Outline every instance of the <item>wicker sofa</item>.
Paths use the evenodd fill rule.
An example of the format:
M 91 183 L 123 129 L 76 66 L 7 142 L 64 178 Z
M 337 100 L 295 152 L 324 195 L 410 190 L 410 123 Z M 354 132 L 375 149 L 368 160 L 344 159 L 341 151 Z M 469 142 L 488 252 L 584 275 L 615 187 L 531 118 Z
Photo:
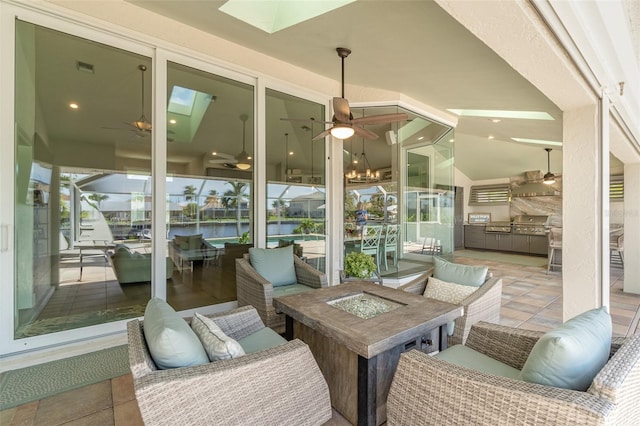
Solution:
M 585 392 L 542 385 L 483 373 L 444 361 L 415 350 L 402 354 L 389 394 L 387 405 L 389 426 L 410 425 L 488 425 L 539 425 L 637 425 L 640 413 L 640 334 L 625 338 L 612 338 L 609 361 L 599 371 Z M 521 370 L 535 343 L 544 333 L 480 322 L 472 327 L 465 346 L 517 369 Z
M 449 347 L 458 344 L 464 344 L 471 329 L 472 325 L 480 321 L 484 321 L 498 323 L 500 318 L 500 313 L 502 290 L 502 279 L 493 277 L 488 272 L 486 281 L 473 293 L 464 299 L 460 304 L 464 306 L 464 315 L 456 319 L 454 329 L 453 335 L 448 336 L 447 343 Z M 398 289 L 412 293 L 422 295 L 425 291 L 428 278 L 433 276 L 434 268 L 431 268 L 413 280 L 399 287 Z
M 160 370 L 153 361 L 144 337 L 144 321 L 134 320 L 127 323 L 130 368 L 132 373 L 136 397 L 145 425 L 205 424 L 216 425 L 320 425 L 330 420 L 332 413 L 327 385 L 307 345 L 298 339 L 236 358 L 188 367 Z M 245 307 L 210 316 L 225 334 L 237 340 L 246 338 L 265 328 L 254 308 Z
M 280 333 L 285 333 L 285 322 L 284 315 L 276 313 L 273 303 L 274 293 L 274 288 L 273 284 L 257 272 L 250 263 L 249 254 L 245 254 L 242 259 L 236 259 L 236 275 L 237 297 L 238 306 L 245 306 L 250 305 L 256 308 L 265 325 Z M 303 261 L 297 256 L 293 255 L 297 286 L 304 286 L 312 288 L 328 287 L 327 275 L 312 267 Z M 278 287 L 275 295 L 287 291 L 286 287 Z

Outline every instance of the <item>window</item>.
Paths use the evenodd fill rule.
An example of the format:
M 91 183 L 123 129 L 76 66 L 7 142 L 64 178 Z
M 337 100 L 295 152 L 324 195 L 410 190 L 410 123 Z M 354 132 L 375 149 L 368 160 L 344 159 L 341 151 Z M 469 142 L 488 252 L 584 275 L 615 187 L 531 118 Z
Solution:
M 624 176 L 622 175 L 610 176 L 609 193 L 610 201 L 622 201 L 624 198 Z
M 472 186 L 470 195 L 469 204 L 471 206 L 486 205 L 505 205 L 509 203 L 510 187 L 508 183 L 503 184 L 491 185 Z

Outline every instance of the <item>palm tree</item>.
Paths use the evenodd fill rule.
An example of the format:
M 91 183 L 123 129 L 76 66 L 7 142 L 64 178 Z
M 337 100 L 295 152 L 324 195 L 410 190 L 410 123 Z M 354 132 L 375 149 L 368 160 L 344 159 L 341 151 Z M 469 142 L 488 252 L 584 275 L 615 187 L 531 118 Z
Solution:
M 231 190 L 227 190 L 223 195 L 222 201 L 222 205 L 227 209 L 232 207 L 236 208 L 236 219 L 237 235 L 242 236 L 241 221 L 241 210 L 242 202 L 248 200 L 249 195 L 245 191 L 248 183 L 240 182 L 227 182 L 232 188 Z
M 197 189 L 194 185 L 186 185 L 183 194 L 187 203 L 185 207 L 185 212 L 188 217 L 194 217 L 197 210 L 197 203 L 193 203 L 196 193 Z
M 275 209 L 276 211 L 275 213 L 277 218 L 278 224 L 278 234 L 282 233 L 281 232 L 281 212 L 283 212 L 285 207 L 285 201 L 280 198 L 278 198 L 278 199 L 274 201 L 272 205 Z

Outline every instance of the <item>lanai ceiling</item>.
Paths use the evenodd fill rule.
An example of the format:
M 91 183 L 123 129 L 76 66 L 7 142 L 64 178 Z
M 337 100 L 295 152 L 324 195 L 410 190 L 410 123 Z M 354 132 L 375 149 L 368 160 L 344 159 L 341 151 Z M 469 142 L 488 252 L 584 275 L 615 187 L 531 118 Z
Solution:
M 456 130 L 455 164 L 457 168 L 473 180 L 491 179 L 517 175 L 526 170 L 546 169 L 546 153 L 543 146 L 514 142 L 510 137 L 557 141 L 562 141 L 562 113 L 557 107 L 492 51 L 432 1 L 358 1 L 269 35 L 218 10 L 225 1 L 147 1 L 129 0 L 133 4 L 324 76 L 340 80 L 340 63 L 334 49 L 344 45 L 353 51 L 346 63 L 345 77 L 347 84 L 345 98 L 349 99 L 349 86 L 371 87 L 404 94 L 416 100 L 440 109 L 480 109 L 547 112 L 554 121 L 507 119 L 495 124 L 486 118 L 462 117 Z M 561 172 L 562 155 L 551 155 L 551 167 L 554 172 Z M 554 152 L 562 148 L 553 146 Z

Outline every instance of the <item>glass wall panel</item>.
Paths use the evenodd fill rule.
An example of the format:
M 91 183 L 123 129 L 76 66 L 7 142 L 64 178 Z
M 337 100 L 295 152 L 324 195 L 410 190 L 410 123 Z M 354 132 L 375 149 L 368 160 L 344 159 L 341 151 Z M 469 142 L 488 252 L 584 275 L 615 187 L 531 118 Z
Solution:
M 313 140 L 314 136 L 324 131 L 324 125 L 315 121 L 324 121 L 324 106 L 296 97 L 267 89 L 266 96 L 266 126 L 267 144 L 266 151 L 267 187 L 267 247 L 276 247 L 294 244 L 296 254 L 313 266 L 325 272 L 326 241 L 325 234 L 326 225 L 325 150 L 325 138 Z
M 137 230 L 137 223 L 145 220 L 148 210 L 151 145 L 149 129 L 137 126 L 143 121 L 151 100 L 150 77 L 144 79 L 140 65 L 151 71 L 150 58 L 16 20 L 15 95 L 15 237 L 15 339 L 141 316 L 150 295 L 150 257 L 144 235 Z M 123 259 L 125 241 L 132 241 L 127 257 L 140 256 L 135 259 Z
M 382 226 L 383 231 L 379 245 L 377 259 L 380 275 L 389 278 L 397 278 L 424 270 L 425 263 L 430 260 L 430 256 L 425 256 L 422 247 L 426 237 L 432 235 L 441 241 L 441 245 L 449 247 L 453 226 L 448 222 L 447 199 L 453 180 L 453 145 L 441 141 L 450 128 L 398 107 L 371 107 L 367 108 L 352 108 L 351 113 L 356 117 L 403 112 L 408 114 L 408 121 L 388 124 L 372 124 L 364 127 L 377 135 L 378 139 L 365 139 L 357 135 L 343 142 L 345 181 L 344 232 L 345 252 L 358 251 L 361 243 L 363 225 L 372 226 Z M 366 210 L 366 221 L 361 220 L 359 210 Z
M 252 86 L 196 69 L 169 62 L 167 76 L 167 127 L 167 230 L 167 300 L 177 311 L 236 300 L 235 271 L 235 259 L 247 252 L 253 241 L 253 220 L 252 216 L 253 196 L 254 90 Z

